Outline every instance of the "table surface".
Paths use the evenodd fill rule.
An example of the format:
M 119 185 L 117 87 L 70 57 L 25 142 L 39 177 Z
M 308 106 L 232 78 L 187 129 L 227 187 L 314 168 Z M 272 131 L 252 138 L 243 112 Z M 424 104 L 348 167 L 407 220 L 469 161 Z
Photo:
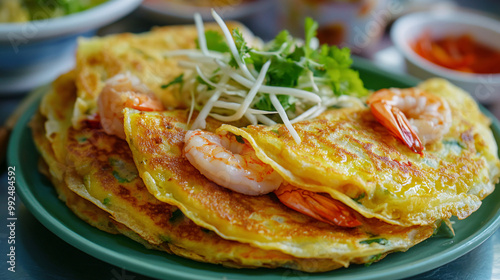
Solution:
M 66 243 L 43 226 L 35 218 L 18 199 L 16 207 L 16 273 L 7 270 L 8 266 L 7 261 L 9 251 L 8 236 L 8 230 L 5 225 L 0 227 L 0 279 L 93 279 L 136 280 L 149 278 L 106 263 L 83 252 Z M 407 279 L 461 279 L 500 280 L 500 228 L 487 240 L 475 249 L 453 261 L 440 267 Z M 138 32 L 146 30 L 152 25 L 139 18 L 135 13 L 118 22 L 100 30 L 101 34 L 115 33 L 125 31 Z M 22 94 L 0 96 L 0 125 L 4 122 L 24 97 Z M 0 205 L 4 208 L 0 210 L 0 221 L 7 221 L 7 188 L 8 184 L 6 163 L 2 162 L 0 166 Z M 489 107 L 498 118 L 500 113 L 496 113 L 498 105 Z M 384 57 L 375 56 L 374 61 L 376 62 Z

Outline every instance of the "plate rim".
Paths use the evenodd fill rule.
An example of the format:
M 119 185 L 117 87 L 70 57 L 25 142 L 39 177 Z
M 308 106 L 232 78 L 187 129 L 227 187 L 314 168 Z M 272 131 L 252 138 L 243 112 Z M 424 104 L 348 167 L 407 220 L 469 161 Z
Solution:
M 34 216 L 49 230 L 67 243 L 88 254 L 100 260 L 110 264 L 124 267 L 128 270 L 150 277 L 175 277 L 179 279 L 191 279 L 200 275 L 166 266 L 158 267 L 144 261 L 131 261 L 129 256 L 125 256 L 111 249 L 98 244 L 75 231 L 68 228 L 65 223 L 60 221 L 50 214 L 37 199 L 29 188 L 21 168 L 16 171 L 16 192 L 20 197 L 22 201 Z M 497 209 L 497 213 L 492 213 L 493 217 L 478 229 L 476 234 L 471 235 L 452 246 L 440 252 L 409 263 L 395 267 L 388 267 L 381 270 L 371 272 L 361 276 L 357 275 L 357 279 L 377 279 L 381 277 L 385 279 L 396 279 L 400 276 L 409 277 L 425 272 L 446 264 L 464 255 L 483 243 L 500 227 L 500 209 Z M 51 85 L 45 85 L 35 90 L 32 94 L 37 96 L 29 107 L 21 117 L 15 127 L 9 140 L 7 162 L 9 166 L 23 166 L 16 154 L 20 151 L 15 145 L 25 131 L 29 129 L 28 124 L 37 109 L 43 94 L 48 91 Z M 369 61 L 358 57 L 354 57 L 354 67 L 359 70 L 369 72 L 377 71 L 378 74 L 386 75 L 408 84 L 416 84 L 419 80 L 411 76 L 398 74 L 382 69 Z M 487 110 L 479 104 L 482 112 L 490 118 L 492 122 L 491 126 L 500 136 L 500 122 Z M 308 274 L 317 279 L 334 278 L 339 276 L 321 274 Z M 202 279 L 221 279 L 212 275 L 204 275 Z M 339 275 L 343 279 L 354 279 L 344 275 Z M 221 272 L 213 271 L 217 274 L 222 274 Z

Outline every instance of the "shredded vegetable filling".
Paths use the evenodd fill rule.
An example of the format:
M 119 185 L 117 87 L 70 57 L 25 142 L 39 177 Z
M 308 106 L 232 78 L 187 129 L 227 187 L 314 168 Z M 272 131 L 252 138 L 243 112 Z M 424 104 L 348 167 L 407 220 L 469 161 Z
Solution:
M 222 34 L 211 30 L 205 31 L 201 16 L 196 13 L 195 20 L 198 36 L 198 49 L 169 51 L 166 56 L 183 56 L 187 58 L 179 63 L 187 71 L 164 87 L 179 83 L 185 95 L 191 101 L 189 119 L 190 124 L 193 111 L 197 109 L 199 113 L 191 125 L 191 129 L 205 128 L 208 116 L 224 122 L 237 121 L 244 118 L 250 124 L 272 125 L 279 122 L 284 124 L 291 136 L 299 144 L 301 140 L 292 125 L 296 122 L 315 118 L 328 108 L 334 106 L 350 106 L 363 104 L 359 98 L 368 94 L 357 72 L 350 68 L 352 62 L 349 49 L 324 45 L 319 47 L 316 38 L 317 23 L 308 17 L 305 23 L 305 41 L 292 38 L 287 31 L 282 31 L 275 39 L 259 48 L 249 46 L 241 32 L 237 29 L 230 31 L 220 16 L 212 9 L 212 15 L 220 27 Z

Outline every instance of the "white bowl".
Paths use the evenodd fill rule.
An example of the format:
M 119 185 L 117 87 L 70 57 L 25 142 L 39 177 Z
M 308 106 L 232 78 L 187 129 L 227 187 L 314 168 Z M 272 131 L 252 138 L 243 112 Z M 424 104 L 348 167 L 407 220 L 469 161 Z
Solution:
M 431 38 L 442 38 L 446 36 L 457 36 L 465 34 L 471 34 L 476 41 L 491 47 L 500 51 L 500 22 L 478 14 L 462 11 L 441 11 L 424 12 L 409 14 L 398 19 L 394 24 L 391 31 L 391 38 L 398 49 L 405 57 L 408 72 L 412 75 L 422 79 L 427 79 L 433 77 L 441 77 L 446 79 L 470 93 L 475 99 L 484 104 L 488 104 L 500 102 L 500 74 L 474 74 L 457 71 L 442 67 L 431 62 L 420 56 L 412 49 L 411 44 L 425 32 L 430 32 Z
M 24 92 L 54 79 L 62 73 L 70 69 L 74 62 L 74 54 L 76 47 L 76 37 L 81 36 L 89 36 L 94 35 L 97 29 L 126 15 L 139 6 L 142 0 L 110 0 L 93 8 L 77 13 L 57 18 L 19 23 L 0 23 L 0 94 Z

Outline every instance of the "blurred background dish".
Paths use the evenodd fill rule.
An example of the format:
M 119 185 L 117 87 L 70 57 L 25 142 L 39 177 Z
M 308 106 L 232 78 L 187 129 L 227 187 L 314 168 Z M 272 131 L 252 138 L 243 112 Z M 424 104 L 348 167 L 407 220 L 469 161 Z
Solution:
M 349 47 L 353 53 L 360 54 L 366 53 L 376 46 L 380 40 L 388 23 L 392 20 L 394 13 L 393 8 L 402 9 L 393 5 L 390 0 L 333 0 L 329 1 L 323 0 L 281 0 L 278 18 L 278 30 L 287 29 L 295 36 L 303 36 L 303 25 L 305 17 L 310 17 L 316 20 L 319 24 L 318 33 L 318 38 L 322 44 L 336 45 Z
M 0 23 L 0 94 L 12 94 L 29 90 L 35 87 L 49 82 L 72 67 L 74 63 L 74 54 L 77 36 L 89 36 L 94 35 L 97 29 L 118 19 L 131 12 L 140 4 L 141 0 L 107 0 L 107 1 L 94 2 L 99 5 L 89 9 L 63 16 L 61 11 L 57 12 L 57 8 L 46 3 L 40 6 L 40 9 L 34 9 L 33 15 L 28 15 L 24 12 L 16 9 L 18 17 L 12 20 L 29 20 L 25 22 Z M 2 9 L 2 14 L 7 10 Z M 39 18 L 42 20 L 30 20 Z M 55 16 L 55 18 L 46 18 Z
M 3 0 L 0 4 L 0 23 L 6 23 L 25 22 L 59 17 L 80 12 L 94 7 L 108 0 L 96 0 L 76 1 L 66 0 L 54 2 L 35 0 Z
M 247 18 L 265 10 L 271 6 L 273 1 L 265 0 L 144 0 L 141 5 L 140 9 L 150 20 L 154 20 L 160 23 L 168 24 L 193 23 L 193 14 L 197 12 L 200 13 L 204 21 L 214 21 L 210 14 L 213 7 L 218 13 L 222 17 L 226 20 L 241 20 Z
M 144 0 L 138 10 L 139 25 L 144 25 L 145 22 L 151 25 L 192 24 L 194 13 L 200 13 L 204 22 L 214 21 L 211 15 L 212 7 L 225 20 L 231 20 L 240 22 L 260 38 L 266 41 L 272 39 L 280 30 L 277 29 L 277 20 L 276 16 L 277 12 L 280 8 L 277 4 L 277 0 Z M 148 29 L 140 31 L 147 31 Z
M 447 79 L 470 93 L 479 101 L 486 104 L 500 101 L 500 22 L 475 13 L 449 10 L 447 11 L 438 11 L 414 13 L 402 17 L 395 22 L 391 32 L 391 38 L 397 48 L 403 55 L 406 62 L 407 71 L 412 75 L 422 79 L 438 76 Z

